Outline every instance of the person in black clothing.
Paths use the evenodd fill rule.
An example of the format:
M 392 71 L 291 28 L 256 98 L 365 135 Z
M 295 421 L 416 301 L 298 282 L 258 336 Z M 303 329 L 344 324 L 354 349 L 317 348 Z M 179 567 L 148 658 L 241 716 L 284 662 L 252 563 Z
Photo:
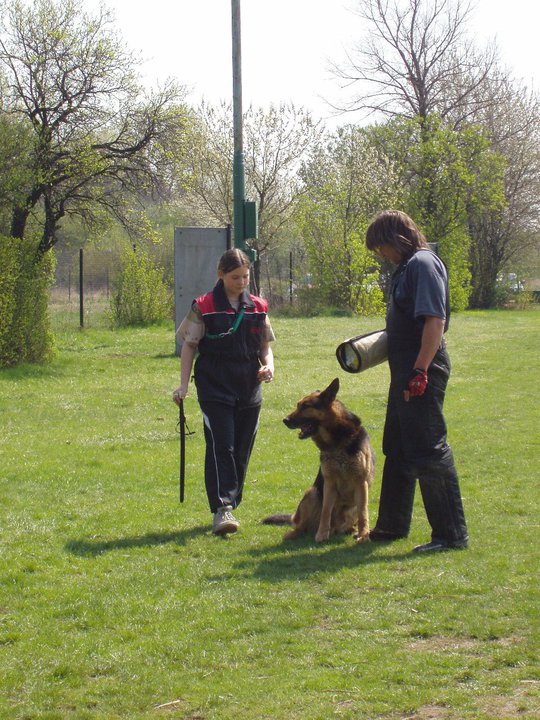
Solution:
M 173 400 L 178 404 L 186 397 L 194 359 L 199 352 L 193 369 L 199 404 L 203 415 L 206 446 L 205 465 L 205 484 L 210 509 L 213 514 L 213 533 L 219 535 L 236 532 L 240 525 L 231 511 L 240 505 L 249 460 L 256 436 L 262 400 L 261 383 L 273 381 L 274 373 L 274 362 L 270 342 L 275 338 L 268 318 L 266 301 L 249 293 L 250 262 L 246 254 L 237 249 L 230 249 L 223 254 L 218 264 L 218 282 L 212 291 L 194 300 L 190 311 L 181 324 L 177 332 L 183 342 L 181 353 L 181 384 L 173 393 Z
M 451 449 L 447 442 L 447 428 L 443 413 L 444 398 L 450 371 L 450 362 L 444 338 L 450 315 L 447 271 L 442 261 L 430 249 L 423 235 L 410 217 L 400 211 L 387 211 L 380 214 L 367 229 L 366 247 L 397 266 L 392 279 L 386 322 L 388 341 L 388 358 L 391 377 L 383 440 L 384 465 L 377 523 L 369 534 L 373 541 L 389 541 L 406 537 L 410 531 L 416 482 L 418 478 L 426 514 L 432 530 L 431 542 L 415 547 L 416 552 L 425 552 L 468 547 L 468 535 L 457 474 Z

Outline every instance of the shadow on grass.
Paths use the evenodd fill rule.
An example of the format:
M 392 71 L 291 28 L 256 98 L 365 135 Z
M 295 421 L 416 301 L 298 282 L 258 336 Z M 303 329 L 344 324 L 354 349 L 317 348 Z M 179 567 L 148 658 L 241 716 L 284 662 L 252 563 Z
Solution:
M 189 530 L 165 533 L 149 533 L 144 535 L 113 539 L 105 541 L 77 540 L 72 540 L 66 543 L 65 548 L 68 552 L 81 557 L 94 557 L 104 553 L 122 549 L 157 546 L 169 543 L 175 543 L 179 545 L 184 545 L 190 540 L 200 535 L 206 534 L 210 531 L 208 525 L 204 525 L 189 529 Z
M 255 577 L 268 582 L 279 582 L 293 579 L 304 580 L 314 574 L 333 573 L 344 568 L 360 569 L 364 566 L 379 563 L 392 563 L 398 565 L 404 561 L 409 562 L 415 560 L 415 555 L 408 550 L 400 552 L 394 544 L 391 550 L 388 544 L 371 543 L 355 544 L 349 536 L 334 539 L 322 546 L 317 544 L 310 538 L 302 538 L 292 541 L 285 541 L 271 547 L 260 548 L 247 551 L 252 558 L 235 563 L 235 568 L 248 577 Z
M 2 380 L 17 382 L 29 379 L 45 379 L 61 377 L 65 375 L 64 368 L 57 363 L 53 364 L 29 364 L 25 363 L 15 367 L 2 369 Z
M 173 352 L 165 353 L 158 353 L 152 356 L 151 355 L 152 359 L 160 360 L 165 359 L 174 359 L 178 358 L 178 356 L 174 350 Z

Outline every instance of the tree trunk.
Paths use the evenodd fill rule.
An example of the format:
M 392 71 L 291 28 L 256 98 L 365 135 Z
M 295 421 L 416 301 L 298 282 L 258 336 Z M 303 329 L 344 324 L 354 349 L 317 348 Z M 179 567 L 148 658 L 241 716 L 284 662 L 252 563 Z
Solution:
M 11 228 L 11 236 L 18 239 L 22 240 L 24 237 L 27 222 L 29 214 L 29 209 L 16 207 L 13 211 L 12 217 Z

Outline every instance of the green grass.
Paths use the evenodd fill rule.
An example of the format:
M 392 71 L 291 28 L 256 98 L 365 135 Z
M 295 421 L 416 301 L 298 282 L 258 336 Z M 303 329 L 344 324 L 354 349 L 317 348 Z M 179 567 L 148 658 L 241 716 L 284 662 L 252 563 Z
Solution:
M 538 717 L 538 431 L 540 311 L 467 312 L 453 318 L 448 340 L 454 367 L 446 404 L 450 440 L 456 456 L 471 539 L 470 549 L 426 557 L 410 554 L 413 546 L 430 538 L 418 492 L 411 537 L 391 545 L 356 546 L 348 536 L 320 546 L 310 539 L 283 544 L 283 529 L 260 525 L 260 519 L 271 512 L 292 510 L 316 473 L 318 455 L 312 442 L 301 442 L 281 422 L 300 396 L 340 376 L 342 400 L 363 419 L 378 453 L 376 480 L 369 504 L 375 522 L 382 460 L 380 449 L 388 381 L 386 365 L 357 376 L 343 374 L 334 357 L 335 345 L 348 336 L 380 327 L 381 321 L 345 318 L 297 320 L 275 319 L 276 381 L 264 388 L 265 404 L 243 504 L 236 514 L 243 525 L 238 535 L 224 540 L 212 537 L 202 480 L 203 432 L 194 390 L 185 403 L 188 422 L 186 503 L 179 505 L 177 412 L 170 398 L 178 377 L 172 327 L 112 332 L 96 322 L 83 331 L 72 330 L 64 317 L 56 317 L 59 356 L 51 366 L 18 368 L 0 373 L 0 719 L 50 719 L 301 720 L 355 719 L 476 720 Z

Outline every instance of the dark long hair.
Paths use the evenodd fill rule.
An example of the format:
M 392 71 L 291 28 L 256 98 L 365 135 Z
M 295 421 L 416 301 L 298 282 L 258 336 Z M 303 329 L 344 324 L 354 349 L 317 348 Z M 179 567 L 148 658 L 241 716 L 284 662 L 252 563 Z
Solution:
M 243 267 L 251 268 L 251 262 L 247 255 L 243 251 L 236 248 L 233 248 L 226 251 L 219 260 L 217 270 L 226 274 L 238 268 Z
M 383 245 L 389 245 L 399 252 L 403 258 L 411 257 L 418 249 L 429 249 L 426 239 L 413 220 L 403 212 L 395 210 L 387 210 L 378 215 L 368 228 L 366 234 L 366 245 L 369 250 L 374 250 Z

